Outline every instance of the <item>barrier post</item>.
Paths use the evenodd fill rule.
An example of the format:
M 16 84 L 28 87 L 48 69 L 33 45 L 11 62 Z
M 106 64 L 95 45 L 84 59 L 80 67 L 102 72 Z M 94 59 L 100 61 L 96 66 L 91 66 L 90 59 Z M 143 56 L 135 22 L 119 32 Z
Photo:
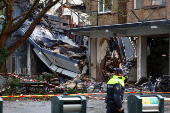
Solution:
M 0 96 L 0 113 L 3 113 L 3 100 Z

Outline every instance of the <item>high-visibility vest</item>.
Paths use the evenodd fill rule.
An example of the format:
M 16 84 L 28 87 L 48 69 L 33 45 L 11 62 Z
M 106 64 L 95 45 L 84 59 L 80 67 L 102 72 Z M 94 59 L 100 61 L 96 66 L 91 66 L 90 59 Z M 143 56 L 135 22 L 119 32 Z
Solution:
M 113 85 L 117 83 L 119 83 L 124 87 L 125 86 L 124 83 L 125 77 L 121 77 L 121 76 L 114 75 L 113 78 L 112 78 L 106 83 L 109 84 L 113 84 Z

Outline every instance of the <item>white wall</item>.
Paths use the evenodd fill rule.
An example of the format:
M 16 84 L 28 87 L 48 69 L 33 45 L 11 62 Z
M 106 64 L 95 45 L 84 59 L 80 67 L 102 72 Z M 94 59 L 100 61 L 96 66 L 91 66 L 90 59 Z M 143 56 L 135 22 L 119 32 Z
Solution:
M 90 67 L 91 73 L 90 71 L 91 77 L 96 78 L 97 78 L 96 74 L 97 76 L 96 70 L 97 72 L 96 68 L 97 69 L 96 65 L 97 67 L 97 39 L 95 38 L 90 38 L 90 55 L 91 65 L 90 63 L 91 69 Z
M 31 50 L 31 45 L 32 44 L 28 43 L 27 50 L 27 70 L 28 68 L 27 72 L 28 70 L 27 74 L 30 75 L 31 75 L 31 54 L 30 56 Z
M 137 82 L 140 78 L 144 77 L 147 77 L 147 37 L 141 36 L 139 36 L 137 40 L 137 68 L 138 66 L 137 71 Z
M 105 59 L 106 51 L 108 45 L 107 42 L 104 38 L 91 38 L 90 41 L 90 56 L 91 54 L 90 58 L 91 64 L 90 72 L 91 70 L 90 74 L 91 72 L 91 77 L 95 78 L 97 81 L 101 81 L 100 80 L 102 77 L 102 72 L 101 72 L 103 68 Z

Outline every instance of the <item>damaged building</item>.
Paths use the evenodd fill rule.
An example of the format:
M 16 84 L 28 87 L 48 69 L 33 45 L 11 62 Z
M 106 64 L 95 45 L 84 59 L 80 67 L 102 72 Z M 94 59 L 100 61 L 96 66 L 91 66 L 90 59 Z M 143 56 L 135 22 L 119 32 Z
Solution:
M 57 74 L 65 75 L 69 77 L 75 77 L 78 75 L 87 73 L 88 61 L 86 54 L 86 51 L 88 51 L 87 45 L 88 39 L 82 36 L 73 35 L 68 31 L 70 27 L 76 26 L 76 21 L 78 24 L 78 18 L 76 14 L 72 14 L 75 8 L 77 6 L 79 12 L 85 10 L 85 7 L 82 2 L 78 2 L 73 8 L 73 3 L 70 1 L 63 1 L 62 0 L 63 4 L 58 3 L 50 10 L 46 14 L 39 23 L 30 37 L 26 43 L 19 48 L 9 57 L 7 65 L 8 67 L 8 73 L 22 74 L 27 75 L 40 75 L 44 72 L 47 72 Z M 32 16 L 24 23 L 22 27 L 11 36 L 8 41 L 7 47 L 13 43 L 21 37 L 25 32 L 29 26 L 32 22 L 34 18 L 41 8 L 41 7 L 36 9 Z M 18 4 L 15 4 L 14 17 L 16 17 L 21 14 L 23 10 L 21 8 Z M 72 12 L 63 10 L 63 18 L 61 15 L 61 8 L 66 9 L 64 5 L 71 7 L 73 10 Z M 45 2 L 42 4 L 45 5 Z
M 152 0 L 150 2 L 146 1 L 131 0 L 125 1 L 122 0 L 118 1 L 113 0 L 109 2 L 105 0 L 97 0 L 102 2 L 89 1 L 94 5 L 90 5 L 89 11 L 98 11 L 98 17 L 96 21 L 98 22 L 98 26 L 93 26 L 77 28 L 71 28 L 70 30 L 73 34 L 78 35 L 86 36 L 89 38 L 90 60 L 90 65 L 89 69 L 92 77 L 98 79 L 102 78 L 102 73 L 101 73 L 103 69 L 107 71 L 105 66 L 110 63 L 115 62 L 111 65 L 124 69 L 127 73 L 128 78 L 129 82 L 135 82 L 139 81 L 146 82 L 146 78 L 150 76 L 156 77 L 165 75 L 169 75 L 169 14 L 169 1 L 163 0 L 158 1 Z M 113 40 L 112 44 L 116 48 L 109 48 L 110 44 L 106 42 L 109 40 Z M 127 67 L 129 69 L 126 71 Z M 104 59 L 108 59 L 107 61 Z M 117 61 L 114 60 L 117 59 Z M 130 62 L 130 64 L 127 63 Z
M 149 3 L 145 1 L 139 2 L 136 0 L 132 0 L 126 1 L 120 0 L 121 2 L 114 0 L 110 3 L 104 0 L 97 0 L 105 3 L 103 4 L 98 4 L 101 2 L 96 2 L 91 0 L 89 1 L 91 5 L 87 7 L 83 2 L 76 2 L 76 4 L 69 1 L 63 1 L 63 4 L 58 4 L 46 14 L 37 26 L 33 33 L 26 43 L 22 46 L 14 53 L 10 57 L 8 61 L 8 72 L 15 73 L 22 73 L 30 75 L 38 75 L 45 71 L 53 73 L 58 73 L 75 78 L 77 75 L 86 74 L 98 81 L 102 81 L 104 75 L 103 72 L 110 77 L 114 68 L 122 68 L 127 74 L 127 81 L 130 83 L 134 83 L 148 77 L 150 73 L 156 77 L 158 76 L 169 75 L 169 19 L 169 6 L 168 8 L 169 1 L 165 1 L 157 2 L 153 0 Z M 25 22 L 21 29 L 14 34 L 9 40 L 9 44 L 16 40 L 19 35 L 22 35 L 31 22 L 31 19 Z M 118 10 L 112 9 L 113 5 Z M 70 7 L 75 13 L 69 10 Z M 17 11 L 20 11 L 19 7 Z

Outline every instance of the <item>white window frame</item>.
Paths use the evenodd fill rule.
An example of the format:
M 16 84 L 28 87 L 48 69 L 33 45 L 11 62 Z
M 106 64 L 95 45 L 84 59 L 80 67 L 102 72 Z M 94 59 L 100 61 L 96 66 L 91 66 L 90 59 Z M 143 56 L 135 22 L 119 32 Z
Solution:
M 139 9 L 143 8 L 143 4 L 144 0 L 134 0 L 134 9 Z M 155 6 L 153 5 L 158 6 L 162 4 L 162 3 L 166 1 L 167 0 L 152 0 L 152 6 Z
M 152 5 L 160 5 L 165 2 L 167 1 L 165 0 L 152 0 Z
M 98 0 L 98 13 L 101 14 L 107 13 L 111 13 L 111 9 L 110 11 L 105 11 L 105 0 Z M 100 1 L 103 1 L 103 11 L 100 11 Z M 113 6 L 113 0 L 111 1 L 112 3 Z
M 134 9 L 138 9 L 143 8 L 143 4 L 144 0 L 134 0 Z

